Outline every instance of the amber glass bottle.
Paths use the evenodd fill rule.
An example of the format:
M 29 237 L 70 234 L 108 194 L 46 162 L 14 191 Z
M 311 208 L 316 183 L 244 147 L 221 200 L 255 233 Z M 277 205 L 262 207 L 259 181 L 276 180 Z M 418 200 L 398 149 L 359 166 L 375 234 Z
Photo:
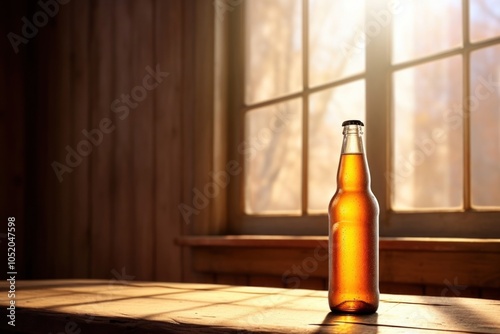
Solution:
M 379 302 L 378 271 L 378 226 L 379 208 L 378 203 L 370 188 L 370 175 L 362 138 L 364 124 L 356 119 L 343 122 L 343 142 L 337 177 L 337 190 L 329 205 L 329 292 L 328 297 L 330 309 L 334 312 L 361 313 L 372 313 L 377 310 Z

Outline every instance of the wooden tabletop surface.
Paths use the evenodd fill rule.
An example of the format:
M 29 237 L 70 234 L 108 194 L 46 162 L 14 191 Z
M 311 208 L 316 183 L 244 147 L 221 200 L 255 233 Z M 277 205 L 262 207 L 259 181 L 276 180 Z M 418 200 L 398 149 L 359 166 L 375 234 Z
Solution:
M 480 299 L 395 295 L 382 294 L 378 313 L 371 315 L 359 316 L 331 314 L 328 307 L 326 291 L 199 284 L 144 282 L 128 282 L 97 280 L 39 280 L 39 281 L 16 281 L 16 302 L 15 327 L 8 324 L 9 319 L 3 315 L 0 326 L 1 332 L 70 334 L 101 333 L 427 333 L 500 333 L 500 301 Z M 8 306 L 7 285 L 2 283 L 0 304 L 3 310 Z

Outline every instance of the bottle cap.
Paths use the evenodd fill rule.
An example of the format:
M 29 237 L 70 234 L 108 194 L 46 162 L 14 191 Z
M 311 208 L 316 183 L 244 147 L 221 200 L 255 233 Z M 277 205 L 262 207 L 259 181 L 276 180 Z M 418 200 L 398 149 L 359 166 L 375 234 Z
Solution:
M 363 122 L 362 122 L 359 120 L 347 120 L 342 123 L 342 126 L 353 125 L 357 125 L 364 126 Z

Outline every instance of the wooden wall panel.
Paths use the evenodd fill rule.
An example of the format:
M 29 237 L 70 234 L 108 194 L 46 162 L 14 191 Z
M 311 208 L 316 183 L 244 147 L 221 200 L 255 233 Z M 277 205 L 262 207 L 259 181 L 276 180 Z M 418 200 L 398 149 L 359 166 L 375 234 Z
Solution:
M 258 275 L 263 274 L 278 276 L 293 276 L 298 272 L 303 272 L 304 277 L 326 277 L 328 266 L 327 260 L 320 256 L 316 261 L 313 249 L 287 248 L 257 248 L 245 247 L 231 248 L 217 247 L 213 249 L 201 247 L 193 249 L 193 268 L 197 271 L 202 272 L 225 273 L 227 274 L 238 273 Z
M 447 282 L 457 281 L 469 286 L 479 286 L 500 288 L 500 279 L 488 279 L 498 276 L 498 267 L 491 264 L 500 263 L 500 253 L 449 252 L 381 251 L 380 256 L 380 281 L 418 284 L 441 285 L 445 286 Z M 327 277 L 328 269 L 328 263 L 320 257 L 315 256 L 313 249 L 299 248 L 282 248 L 220 247 L 200 247 L 195 249 L 193 266 L 196 271 L 232 274 L 236 273 L 245 274 L 263 274 L 282 275 L 289 271 L 291 276 L 295 272 L 301 271 L 312 277 Z
M 72 99 L 70 112 L 73 116 L 73 130 L 71 144 L 74 148 L 83 138 L 82 131 L 90 129 L 89 114 L 90 99 L 89 90 L 90 86 L 89 79 L 89 42 L 90 9 L 86 2 L 77 1 L 70 7 L 72 20 L 72 54 L 73 58 L 72 67 Z M 88 277 L 90 273 L 89 269 L 90 253 L 90 212 L 89 208 L 90 182 L 90 157 L 83 159 L 79 167 L 72 173 L 73 185 L 71 196 L 73 208 L 70 226 L 71 226 L 70 235 L 72 255 L 72 277 Z
M 500 300 L 500 289 L 484 288 L 482 288 L 480 292 L 481 296 L 481 298 L 491 299 L 495 299 Z
M 383 249 L 380 253 L 380 292 L 389 293 L 418 294 L 457 296 L 480 297 L 484 295 L 495 297 L 500 289 L 500 282 L 497 263 L 500 263 L 500 254 L 498 246 L 489 245 L 490 251 L 485 250 L 483 245 L 476 246 L 479 251 L 467 250 L 457 250 L 453 251 L 443 250 L 443 246 L 438 245 L 436 250 L 407 250 Z M 237 282 L 236 277 L 240 278 L 237 284 L 243 284 L 240 277 L 245 277 L 251 285 L 276 286 L 280 280 L 285 287 L 296 288 L 327 289 L 328 264 L 322 253 L 315 252 L 315 247 L 255 247 L 236 245 L 230 239 L 229 246 L 193 246 L 193 270 L 208 275 L 216 274 L 216 282 L 233 281 Z M 472 248 L 474 245 L 468 245 L 462 249 Z M 206 280 L 199 281 L 212 283 L 211 279 Z
M 36 40 L 40 53 L 44 53 L 43 58 L 42 57 L 44 66 L 37 65 L 40 70 L 38 87 L 42 89 L 39 93 L 46 104 L 41 106 L 46 118 L 46 123 L 40 134 L 41 137 L 45 131 L 46 140 L 44 149 L 47 154 L 40 163 L 41 169 L 45 172 L 41 177 L 45 179 L 45 183 L 39 187 L 43 190 L 41 208 L 45 215 L 43 216 L 44 226 L 41 230 L 43 231 L 38 249 L 42 249 L 45 254 L 40 254 L 38 261 L 43 263 L 41 269 L 44 276 L 51 277 L 56 277 L 59 269 L 57 267 L 62 264 L 57 258 L 58 238 L 59 235 L 58 230 L 60 224 L 58 211 L 59 201 L 62 195 L 60 191 L 60 183 L 70 175 L 65 173 L 61 182 L 56 178 L 52 169 L 46 167 L 55 161 L 65 164 L 65 149 L 66 143 L 57 141 L 60 120 L 57 99 L 57 94 L 50 92 L 57 92 L 58 86 L 58 80 L 57 68 L 58 64 L 61 60 L 58 56 L 57 52 L 58 48 L 58 33 L 57 29 L 58 25 L 53 21 L 45 27 L 37 36 Z
M 59 10 L 28 44 L 30 52 L 20 55 L 6 55 L 8 48 L 2 47 L 2 68 L 8 70 L 1 83 L 2 92 L 16 99 L 15 109 L 2 101 L 1 110 L 13 109 L 6 117 L 0 116 L 0 124 L 6 133 L 17 133 L 19 140 L 1 146 L 2 154 L 9 148 L 18 155 L 16 162 L 2 168 L 2 174 L 12 194 L 9 207 L 14 215 L 18 210 L 20 221 L 24 212 L 28 212 L 30 230 L 24 234 L 30 251 L 26 274 L 28 278 L 87 277 L 111 279 L 182 280 L 182 250 L 173 242 L 185 229 L 178 207 L 186 195 L 186 180 L 192 179 L 192 168 L 196 163 L 197 157 L 186 158 L 184 152 L 191 152 L 196 143 L 192 129 L 194 90 L 197 75 L 192 66 L 194 48 L 187 47 L 196 40 L 191 34 L 204 29 L 198 27 L 193 15 L 196 1 L 128 0 L 75 0 L 59 6 Z M 4 5 L 2 13 L 10 22 L 2 21 L 2 30 L 21 29 L 21 18 L 40 10 L 38 2 L 27 5 L 22 1 L 17 5 Z M 60 182 L 51 165 L 55 161 L 66 166 L 67 147 L 78 154 Z M 157 64 L 160 71 L 169 73 L 167 77 L 158 77 L 160 84 L 154 89 L 144 89 L 146 75 L 152 75 L 147 84 L 155 84 Z M 198 130 L 208 134 L 211 130 L 200 119 Z M 207 105 L 197 103 L 199 111 L 208 115 Z M 122 107 L 129 103 L 138 103 L 129 106 L 126 118 Z M 30 163 L 25 171 L 24 157 L 29 157 Z M 199 59 L 197 66 L 210 68 Z M 30 194 L 27 198 L 32 203 L 24 202 L 25 191 Z M 24 177 L 30 178 L 26 191 Z M 92 141 L 81 132 L 90 132 Z M 203 75 L 210 79 L 209 70 Z M 204 9 L 213 7 L 210 2 Z
M 114 12 L 113 1 L 93 1 L 89 2 L 91 11 L 90 36 L 90 110 L 91 117 L 88 131 L 95 131 L 94 139 L 96 144 L 89 156 L 91 167 L 91 200 L 90 204 L 91 220 L 91 275 L 97 277 L 108 277 L 111 270 L 112 218 L 113 220 L 111 207 L 113 195 L 111 191 L 112 159 L 114 144 L 112 136 L 108 133 L 103 133 L 102 130 L 106 127 L 104 122 L 111 119 L 110 103 L 114 97 L 113 83 L 114 41 L 113 31 L 115 16 L 109 14 Z
M 213 110 L 214 104 L 213 89 L 207 92 L 207 87 L 213 87 L 214 79 L 214 35 L 202 33 L 214 28 L 214 2 L 202 0 L 195 0 L 190 7 L 194 19 L 193 32 L 193 51 L 194 55 L 192 66 L 197 79 L 192 82 L 192 88 L 196 97 L 193 103 L 192 131 L 196 134 L 196 139 L 190 151 L 194 155 L 192 168 L 194 177 L 193 182 L 193 187 L 189 189 L 190 196 L 187 204 L 193 205 L 194 189 L 203 192 L 206 185 L 210 182 L 209 172 L 213 170 L 213 143 L 214 119 Z M 213 200 L 208 199 L 207 204 L 202 204 L 198 214 L 192 216 L 190 227 L 195 234 L 217 234 L 221 232 L 212 219 Z
M 215 283 L 219 284 L 234 285 L 249 285 L 249 279 L 247 275 L 222 274 L 216 274 L 215 281 Z
M 142 280 L 153 277 L 154 245 L 153 235 L 154 213 L 154 176 L 155 171 L 154 167 L 154 99 L 151 95 L 143 86 L 143 79 L 147 73 L 146 67 L 155 68 L 153 36 L 154 38 L 153 1 L 131 1 L 132 16 L 132 28 L 131 40 L 134 46 L 131 50 L 131 62 L 132 84 L 131 97 L 137 106 L 132 112 L 130 119 L 133 129 L 133 147 L 134 151 L 133 158 L 133 175 L 135 216 L 132 230 L 134 234 L 134 243 L 133 262 L 135 263 L 137 279 Z M 141 43 L 150 47 L 140 47 Z
M 15 52 L 7 37 L 10 32 L 19 33 L 22 25 L 19 19 L 27 9 L 26 3 L 19 1 L 14 2 L 1 2 L 0 7 L 0 32 L 2 36 L 0 55 L 0 152 L 1 159 L 0 168 L 0 220 L 0 250 L 3 254 L 7 254 L 7 217 L 16 217 L 17 246 L 16 248 L 17 268 L 22 278 L 25 274 L 26 267 L 24 262 L 25 250 L 28 240 L 22 237 L 23 233 L 29 228 L 25 221 L 28 215 L 24 212 L 25 198 L 31 195 L 24 190 L 29 181 L 25 172 L 29 161 L 26 153 L 27 143 L 24 132 L 20 131 L 29 120 L 26 115 L 31 103 L 23 99 L 23 94 L 29 85 L 21 70 L 28 62 L 30 51 L 23 45 L 19 45 L 19 53 Z
M 59 13 L 55 28 L 57 38 L 54 57 L 57 61 L 52 69 L 55 82 L 54 106 L 57 114 L 55 138 L 56 142 L 58 161 L 64 161 L 65 152 L 64 148 L 67 144 L 75 147 L 71 141 L 73 128 L 72 123 L 74 114 L 71 107 L 72 94 L 72 84 L 71 61 L 72 43 L 71 12 L 70 8 L 62 8 Z M 56 221 L 57 227 L 53 233 L 57 241 L 54 249 L 56 253 L 54 255 L 58 258 L 58 262 L 55 267 L 54 276 L 64 278 L 70 277 L 73 264 L 71 259 L 73 252 L 70 235 L 74 198 L 73 193 L 74 177 L 68 177 L 61 182 L 55 183 L 56 203 L 54 215 Z
M 424 287 L 424 295 L 436 296 L 459 297 L 464 297 L 477 298 L 481 297 L 481 288 L 462 284 L 458 281 L 451 280 L 446 282 L 442 285 L 434 286 L 436 285 L 428 285 Z
M 7 137 L 7 111 L 10 107 L 7 97 L 7 80 L 8 58 L 10 54 L 15 52 L 5 44 L 0 50 L 0 62 L 1 74 L 4 79 L 0 80 L 0 132 L 2 135 L 0 142 L 0 152 L 1 156 L 6 157 L 11 153 L 11 149 L 8 144 Z M 12 13 L 17 12 L 12 8 L 7 6 L 13 4 L 9 2 L 2 4 L 0 8 L 2 10 L 0 13 L 0 33 L 6 37 L 12 26 L 8 19 L 7 10 Z M 4 186 L 4 190 L 0 192 L 0 199 L 1 203 L 8 203 L 8 194 L 9 190 L 7 185 L 12 172 L 7 170 L 7 165 L 3 164 L 0 167 L 0 184 Z M 1 208 L 0 214 L 4 217 L 9 214 L 7 206 Z M 22 147 L 20 151 L 24 151 Z M 22 115 L 25 113 L 19 113 Z M 23 125 L 20 126 L 22 129 Z
M 133 226 L 135 214 L 134 198 L 133 147 L 133 126 L 131 115 L 134 111 L 121 101 L 122 94 L 129 94 L 133 85 L 131 71 L 131 50 L 134 45 L 130 37 L 132 33 L 131 6 L 131 0 L 117 0 L 115 12 L 120 19 L 115 20 L 115 60 L 114 65 L 115 81 L 114 98 L 112 102 L 113 119 L 116 124 L 116 129 L 113 134 L 115 143 L 113 174 L 113 213 L 114 217 L 113 228 L 114 241 L 112 245 L 112 263 L 120 273 L 121 268 L 125 268 L 127 273 L 132 273 L 138 271 L 134 268 L 132 259 L 135 247 Z
M 29 215 L 29 221 L 31 233 L 26 234 L 33 245 L 30 252 L 29 276 L 50 277 L 54 270 L 55 264 L 53 248 L 55 242 L 54 235 L 56 225 L 51 214 L 53 199 L 52 195 L 54 186 L 59 182 L 51 165 L 56 159 L 54 142 L 52 139 L 54 131 L 52 125 L 54 118 L 50 103 L 51 97 L 49 93 L 52 85 L 54 57 L 51 51 L 54 47 L 54 32 L 53 25 L 49 23 L 28 45 L 28 49 L 32 48 L 31 66 L 23 70 L 33 74 L 33 84 L 30 90 L 25 90 L 25 101 L 35 101 L 27 113 L 34 123 L 24 129 L 27 133 L 28 142 L 28 156 L 32 158 L 29 166 L 37 166 L 36 171 L 32 168 L 26 170 L 27 175 L 32 178 L 27 190 L 32 196 L 28 201 L 26 211 Z
M 214 6 L 210 1 L 200 0 L 184 0 L 183 5 L 183 16 L 182 29 L 184 38 L 182 40 L 183 59 L 182 63 L 183 75 L 181 92 L 182 106 L 182 147 L 183 174 L 182 179 L 182 199 L 173 205 L 184 203 L 193 207 L 194 189 L 202 190 L 209 179 L 208 174 L 212 167 L 213 157 L 211 153 L 211 147 L 213 127 L 213 120 L 211 110 L 214 104 L 210 91 L 213 84 L 214 74 L 211 68 L 213 61 L 213 45 L 210 41 L 214 38 L 208 32 L 214 28 L 213 14 Z M 215 233 L 219 232 L 211 226 L 211 212 L 210 203 L 186 220 L 182 220 L 182 230 L 184 234 L 201 234 Z M 182 249 L 182 280 L 188 282 L 195 282 L 199 281 L 214 282 L 214 275 L 194 272 L 191 267 L 192 254 L 190 249 Z
M 500 263 L 500 253 L 451 252 L 444 252 L 440 253 L 432 252 L 418 252 L 389 251 L 380 253 L 380 280 L 389 282 L 416 283 L 446 285 L 446 282 L 452 282 L 456 280 L 461 284 L 472 286 L 483 285 L 483 286 L 500 288 L 500 281 L 487 281 L 488 278 L 498 274 L 499 268 L 493 265 L 495 263 Z
M 7 111 L 10 107 L 7 97 L 7 80 L 8 59 L 10 54 L 15 52 L 5 44 L 0 50 L 0 76 L 6 79 L 0 79 L 0 156 L 7 158 L 12 155 L 12 148 L 9 144 L 7 133 L 8 122 Z M 2 163 L 0 166 L 0 184 L 3 188 L 0 192 L 0 203 L 5 203 L 0 209 L 0 215 L 1 219 L 7 219 L 3 217 L 13 216 L 17 212 L 9 212 L 14 210 L 14 205 L 9 198 L 9 194 L 11 190 L 10 181 L 12 177 L 12 171 L 8 170 L 10 165 Z M 9 21 L 6 10 L 7 5 L 13 4 L 10 1 L 9 3 L 0 5 L 0 33 L 3 37 L 7 35 L 12 26 Z M 7 250 L 5 241 L 7 236 L 3 230 L 0 235 L 0 250 L 4 255 Z M 21 207 L 21 212 L 23 211 L 22 206 L 24 203 L 19 198 L 18 200 Z M 17 163 L 23 163 L 25 159 L 19 159 Z M 24 166 L 18 167 L 22 173 Z M 15 12 L 15 11 L 9 7 L 10 12 Z M 24 116 L 24 112 L 18 113 Z M 21 151 L 25 150 L 22 146 Z
M 155 8 L 155 60 L 161 70 L 169 73 L 152 93 L 155 100 L 155 153 L 155 217 L 154 236 L 155 248 L 154 252 L 155 280 L 178 281 L 182 279 L 182 257 L 181 248 L 174 244 L 174 235 L 181 235 L 184 225 L 181 219 L 178 206 L 182 197 L 182 177 L 186 174 L 181 164 L 183 156 L 182 134 L 179 130 L 182 126 L 182 115 L 179 111 L 182 107 L 181 93 L 184 73 L 183 68 L 183 49 L 172 45 L 182 46 L 184 42 L 182 38 L 183 34 L 183 5 L 181 0 L 173 1 L 156 1 Z M 171 199 L 179 199 L 178 202 Z
M 393 282 L 380 282 L 379 287 L 381 293 L 398 294 L 420 295 L 424 295 L 424 284 L 409 284 Z
M 275 287 L 280 288 L 285 287 L 281 278 L 277 276 L 267 275 L 251 275 L 250 277 L 249 275 L 249 280 L 248 285 L 251 286 L 258 286 Z

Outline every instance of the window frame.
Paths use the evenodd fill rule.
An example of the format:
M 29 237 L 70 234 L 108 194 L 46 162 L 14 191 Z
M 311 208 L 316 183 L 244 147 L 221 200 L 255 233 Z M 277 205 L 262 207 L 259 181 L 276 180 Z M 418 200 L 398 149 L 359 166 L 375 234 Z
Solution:
M 244 169 L 244 157 L 238 153 L 238 145 L 244 141 L 244 118 L 246 110 L 287 100 L 300 96 L 303 104 L 302 117 L 303 137 L 302 166 L 302 216 L 262 215 L 248 215 L 244 213 L 244 171 L 232 178 L 227 190 L 227 204 L 228 234 L 305 235 L 326 235 L 328 231 L 327 214 L 309 214 L 304 210 L 307 206 L 307 184 L 308 96 L 312 93 L 364 78 L 365 82 L 366 122 L 370 127 L 366 132 L 365 141 L 368 160 L 371 172 L 372 189 L 378 199 L 380 207 L 380 235 L 390 237 L 452 237 L 475 238 L 500 238 L 500 211 L 474 210 L 470 204 L 469 187 L 470 183 L 469 126 L 469 118 L 464 117 L 464 207 L 463 211 L 405 212 L 390 210 L 390 185 L 385 176 L 389 175 L 391 168 L 393 112 L 394 114 L 392 76 L 395 71 L 455 55 L 462 55 L 463 63 L 463 105 L 467 106 L 467 97 L 469 93 L 470 52 L 489 46 L 500 44 L 500 37 L 472 43 L 469 40 L 469 0 L 462 0 L 462 45 L 454 49 L 397 64 L 391 64 L 391 41 L 392 21 L 385 27 L 381 27 L 380 33 L 366 45 L 366 61 L 364 73 L 310 88 L 308 82 L 308 21 L 307 0 L 302 0 L 303 12 L 303 91 L 248 106 L 244 104 L 245 18 L 245 1 L 228 12 L 219 24 L 224 27 L 227 56 L 227 107 L 228 141 L 226 161 L 235 160 Z M 388 0 L 371 0 L 372 6 L 366 6 L 366 17 L 368 21 L 370 11 L 386 9 Z M 337 173 L 336 165 L 331 173 Z M 375 178 L 374 175 L 384 176 Z

